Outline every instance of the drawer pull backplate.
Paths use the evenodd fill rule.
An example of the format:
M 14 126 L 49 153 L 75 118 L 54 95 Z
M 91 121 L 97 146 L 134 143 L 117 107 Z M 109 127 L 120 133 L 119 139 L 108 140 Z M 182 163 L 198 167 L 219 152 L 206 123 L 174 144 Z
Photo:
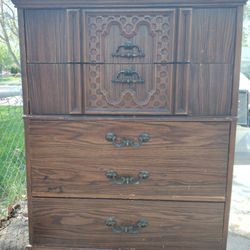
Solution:
M 113 144 L 114 146 L 119 148 L 124 147 L 132 147 L 137 148 L 141 146 L 144 143 L 148 142 L 150 139 L 150 137 L 148 133 L 143 133 L 138 136 L 136 140 L 131 139 L 127 138 L 124 138 L 118 139 L 116 134 L 112 132 L 108 132 L 105 137 L 105 139 Z
M 135 224 L 131 225 L 118 225 L 117 222 L 114 217 L 109 217 L 105 220 L 105 224 L 110 227 L 111 227 L 113 232 L 116 233 L 123 233 L 134 234 L 138 234 L 140 231 L 140 229 L 145 227 L 149 224 L 148 223 L 145 219 L 139 219 Z
M 113 57 L 121 57 L 128 58 L 145 57 L 145 55 L 142 50 L 142 49 L 138 48 L 140 47 L 136 45 L 131 41 L 127 41 L 122 44 L 123 45 L 118 46 L 118 47 L 115 53 L 112 54 Z
M 119 176 L 118 173 L 113 170 L 108 170 L 106 173 L 106 177 L 112 180 L 113 182 L 113 183 L 121 185 L 124 184 L 133 184 L 131 185 L 139 184 L 144 180 L 146 180 L 149 176 L 149 172 L 147 171 L 140 171 L 137 176 L 138 177 L 124 176 Z
M 121 70 L 118 74 L 113 77 L 112 82 L 115 83 L 129 84 L 144 83 L 144 79 L 142 79 L 138 72 L 131 68 L 126 68 L 128 69 Z

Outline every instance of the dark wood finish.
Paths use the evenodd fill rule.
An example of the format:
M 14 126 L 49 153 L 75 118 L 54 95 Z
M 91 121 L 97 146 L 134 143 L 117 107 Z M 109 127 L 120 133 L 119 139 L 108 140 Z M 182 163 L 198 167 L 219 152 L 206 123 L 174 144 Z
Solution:
M 236 121 L 238 117 L 232 116 L 220 116 L 214 117 L 210 116 L 205 116 L 201 117 L 197 116 L 151 116 L 147 115 L 139 116 L 122 116 L 116 115 L 118 116 L 107 115 L 103 116 L 97 115 L 83 115 L 79 116 L 63 115 L 24 115 L 24 118 L 30 120 L 30 121 L 34 120 L 39 121 L 82 121 L 80 122 L 89 121 L 96 121 L 96 122 L 104 120 L 104 119 L 109 121 L 111 120 L 116 121 L 141 121 L 148 122 L 152 121 L 173 122 L 208 122 L 223 122 Z
M 67 197 L 123 198 L 136 199 L 182 199 L 207 200 L 224 200 L 227 168 L 227 159 L 229 128 L 229 123 L 187 123 L 139 122 L 135 123 L 127 122 L 115 122 L 107 121 L 76 123 L 78 122 L 40 122 L 32 121 L 30 125 L 30 142 L 31 154 L 30 159 L 32 168 L 31 172 L 32 178 L 32 192 L 34 196 L 53 196 L 58 195 Z M 105 140 L 106 133 L 112 131 L 119 137 L 136 138 L 141 132 L 146 132 L 151 136 L 151 140 L 137 149 L 132 148 L 116 148 L 109 142 Z M 117 171 L 120 175 L 136 177 L 140 171 L 145 170 L 150 172 L 150 178 L 137 185 L 116 185 L 104 175 L 110 169 Z M 149 159 L 154 159 L 153 163 Z M 196 133 L 192 133 L 194 129 Z
M 231 107 L 232 85 L 233 80 L 232 77 L 233 70 L 233 66 L 228 64 L 196 64 L 190 66 L 190 77 L 188 90 L 189 94 L 189 114 L 198 115 L 208 115 L 212 116 L 217 115 L 230 115 Z
M 137 64 L 132 66 L 129 64 L 102 65 L 94 64 L 85 67 L 86 71 L 85 90 L 85 101 L 86 99 L 85 108 L 85 113 L 92 114 L 105 113 L 103 114 L 118 113 L 132 114 L 134 113 L 145 114 L 149 113 L 166 114 L 172 114 L 172 85 L 173 65 L 155 65 L 147 64 L 149 65 Z M 112 82 L 113 78 L 116 78 L 120 72 L 128 69 L 131 68 L 138 73 L 140 77 L 145 82 L 129 83 L 122 83 L 120 82 L 116 83 Z M 139 78 L 133 76 L 134 79 Z
M 36 62 L 58 62 L 67 61 L 68 57 L 67 42 L 67 26 L 68 17 L 66 20 L 66 11 L 62 10 L 56 10 L 25 10 L 26 37 L 27 51 L 27 63 Z
M 194 63 L 233 63 L 234 57 L 235 42 L 236 36 L 235 37 L 236 25 L 236 8 L 214 8 L 208 9 L 194 9 L 192 12 L 192 38 L 191 61 Z
M 168 249 L 175 250 L 226 250 L 226 245 L 233 166 L 233 155 L 235 138 L 242 24 L 242 6 L 246 0 L 136 0 L 48 0 L 12 0 L 18 8 L 20 32 L 24 101 L 30 241 L 29 249 L 42 250 L 91 250 L 111 249 L 136 250 Z M 137 235 L 119 235 L 112 233 L 111 228 L 104 225 L 106 216 L 115 216 L 119 224 L 135 223 L 140 216 L 149 220 L 149 225 Z M 135 140 L 138 144 L 138 134 L 149 133 L 151 139 L 137 148 L 117 148 L 104 138 L 108 131 L 118 135 L 117 143 L 124 139 Z M 105 175 L 110 168 L 126 178 L 128 182 L 133 182 L 128 176 L 136 177 L 141 170 L 149 171 L 150 175 L 135 185 L 119 185 Z M 115 57 L 111 55 L 118 50 L 124 52 L 141 53 L 141 57 Z M 142 78 L 135 83 L 114 82 L 115 76 L 120 80 Z M 129 41 L 137 45 L 132 48 L 118 47 Z M 138 73 L 128 73 L 118 73 L 126 68 L 131 68 Z
M 192 23 L 192 9 L 184 8 L 179 10 L 179 18 L 178 37 L 177 60 L 179 62 L 191 62 L 191 45 Z M 176 65 L 175 93 L 175 114 L 180 115 L 188 115 L 188 91 L 189 83 L 190 65 Z
M 82 94 L 83 89 L 82 84 L 82 76 L 81 71 L 82 73 L 82 69 L 81 65 L 67 65 L 68 81 L 68 85 L 69 89 L 68 94 L 69 92 L 68 100 L 69 98 L 69 113 L 72 114 L 82 114 L 83 110 L 82 112 L 82 98 L 83 92 Z
M 67 65 L 59 64 L 55 64 L 51 65 L 47 64 L 35 64 L 27 66 L 29 84 L 30 104 L 30 114 L 62 114 L 69 113 L 69 96 L 68 92 L 69 84 L 69 78 Z M 72 85 L 78 78 L 74 78 L 71 83 Z M 74 66 L 75 68 L 80 66 Z M 76 85 L 80 84 L 75 83 Z
M 32 188 L 31 181 L 31 170 L 30 159 L 29 134 L 29 121 L 26 119 L 24 119 L 25 140 L 25 152 L 26 170 L 26 176 L 27 190 L 27 194 L 28 202 L 27 200 L 28 213 L 31 214 L 32 212 L 32 195 L 31 186 Z M 29 215 L 28 225 L 29 229 L 29 242 L 32 243 L 33 241 L 33 232 L 32 219 Z
M 136 249 L 140 250 L 153 249 L 157 250 L 165 248 L 178 249 L 191 249 L 195 250 L 208 249 L 221 250 L 224 204 L 220 203 L 161 202 L 127 201 L 97 200 L 76 200 L 54 199 L 37 199 L 33 198 L 33 209 L 32 215 L 34 224 L 34 243 L 40 245 L 79 247 L 123 249 Z M 105 225 L 105 219 L 110 216 L 115 217 L 119 224 L 133 224 L 141 218 L 146 219 L 149 223 L 147 227 L 141 229 L 139 233 L 134 235 L 126 234 L 117 234 L 112 232 L 111 228 Z
M 38 246 L 32 245 L 34 246 L 29 245 L 25 248 L 28 250 L 69 250 L 69 248 L 65 247 L 61 247 L 45 246 Z M 72 248 L 71 246 L 70 250 L 108 250 L 110 249 L 105 249 L 101 248 L 103 249 L 97 248 L 99 249 L 87 248 Z
M 29 88 L 28 81 L 27 77 L 28 77 L 27 71 L 26 60 L 26 38 L 25 21 L 24 10 L 22 9 L 18 9 L 18 16 L 19 36 L 20 47 L 21 61 L 21 67 L 22 81 L 22 85 L 23 105 L 23 112 L 24 114 L 28 114 L 30 113 L 29 106 Z
M 174 61 L 173 56 L 174 52 L 175 22 L 175 9 L 146 10 L 140 9 L 136 11 L 126 10 L 103 11 L 99 10 L 97 12 L 87 11 L 85 19 L 87 35 L 87 53 L 88 51 L 87 61 L 93 61 L 109 63 L 149 63 L 166 61 L 169 62 Z M 122 45 L 129 40 L 140 49 L 146 55 L 143 57 L 128 58 L 114 57 L 111 55 Z M 127 53 L 129 51 L 120 48 L 119 52 Z M 138 53 L 138 49 L 134 49 L 132 53 Z
M 237 8 L 230 8 L 172 8 L 147 10 L 143 8 L 131 11 L 130 9 L 91 10 L 71 9 L 42 10 L 30 9 L 25 11 L 27 42 L 27 61 L 32 69 L 29 73 L 32 77 L 29 82 L 30 113 L 37 114 L 135 114 L 202 115 L 206 116 L 231 115 L 232 94 L 234 73 L 235 43 Z M 133 42 L 144 53 L 146 57 L 134 58 L 127 58 L 113 57 L 112 54 L 127 41 Z M 144 80 L 144 83 L 115 83 L 111 81 L 122 69 L 134 68 Z M 47 89 L 56 78 L 64 78 L 52 90 L 50 94 L 46 94 Z M 44 68 L 50 73 L 43 76 Z M 64 67 L 64 63 L 75 63 Z M 128 51 L 120 48 L 124 54 Z M 161 65 L 162 62 L 172 63 Z M 78 64 L 88 64 L 83 66 Z M 34 88 L 34 84 L 39 86 Z M 133 53 L 137 52 L 136 48 Z
M 241 55 L 242 34 L 243 18 L 243 8 L 242 6 L 237 8 L 237 17 L 236 21 L 237 25 L 236 33 L 235 52 L 234 64 L 233 81 L 232 103 L 231 110 L 231 114 L 233 115 L 237 115 L 238 103 L 239 85 L 240 75 Z
M 31 0 L 12 0 L 14 4 L 18 7 L 27 8 L 60 8 L 75 7 L 73 8 L 80 7 L 87 7 L 89 8 L 98 6 L 99 7 L 104 7 L 104 8 L 108 6 L 113 7 L 142 7 L 140 6 L 147 7 L 151 7 L 185 6 L 221 6 L 225 7 L 226 5 L 231 6 L 229 5 L 236 6 L 246 4 L 246 0 L 209 0 L 211 1 L 203 0 L 157 0 L 153 2 L 150 0 L 137 0 L 136 2 L 133 0 L 97 0 L 93 1 L 89 0 L 71 0 L 70 2 L 67 0 L 35 0 L 37 1 Z

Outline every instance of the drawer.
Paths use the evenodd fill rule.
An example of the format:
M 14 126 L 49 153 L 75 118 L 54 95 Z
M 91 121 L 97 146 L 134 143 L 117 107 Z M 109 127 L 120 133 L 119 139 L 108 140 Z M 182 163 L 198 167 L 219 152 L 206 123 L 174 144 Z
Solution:
M 146 120 L 121 121 L 101 120 L 63 121 L 30 121 L 29 128 L 29 140 L 32 186 L 32 195 L 37 196 L 88 197 L 95 198 L 156 199 L 203 200 L 224 201 L 225 197 L 229 135 L 229 123 L 223 122 L 170 122 Z
M 172 106 L 173 92 L 172 88 L 173 80 L 173 65 L 135 64 L 111 64 L 105 65 L 94 64 L 86 66 L 86 76 L 85 80 L 86 84 L 85 89 L 85 112 L 88 114 L 105 113 L 109 114 L 120 113 L 131 113 L 172 114 Z
M 87 43 L 86 51 L 88 51 L 86 61 L 90 61 L 110 63 L 134 62 L 141 63 L 149 63 L 166 61 L 170 62 L 173 61 L 174 53 L 175 25 L 176 11 L 175 9 L 147 10 L 143 9 L 139 10 L 125 10 L 109 11 L 105 10 L 91 11 L 86 11 L 85 16 Z
M 50 199 L 34 198 L 32 202 L 33 243 L 41 245 L 80 247 L 99 249 L 115 249 L 156 250 L 161 249 L 182 250 L 186 249 L 199 250 L 217 250 L 221 249 L 222 243 L 222 235 L 224 204 L 220 203 L 162 202 L 163 201 L 151 202 L 140 201 L 108 200 L 55 199 Z

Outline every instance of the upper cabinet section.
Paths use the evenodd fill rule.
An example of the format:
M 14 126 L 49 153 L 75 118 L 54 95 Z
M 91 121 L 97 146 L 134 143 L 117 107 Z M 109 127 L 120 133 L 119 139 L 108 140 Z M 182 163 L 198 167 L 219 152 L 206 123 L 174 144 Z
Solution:
M 166 9 L 153 9 L 149 11 L 141 9 L 131 11 L 123 10 L 99 10 L 93 11 L 81 9 L 42 10 L 30 9 L 25 11 L 27 58 L 27 63 L 68 63 L 66 62 L 85 63 L 93 62 L 102 63 L 170 63 L 186 62 L 195 63 L 222 63 L 231 64 L 234 60 L 234 56 L 236 21 L 236 8 L 206 8 L 174 9 L 168 8 Z
M 27 79 L 30 113 L 35 114 L 135 114 L 217 116 L 231 115 L 232 104 L 236 99 L 232 100 L 237 90 L 237 73 L 234 69 L 240 54 L 235 51 L 240 45 L 240 22 L 238 12 L 240 8 L 231 5 L 220 7 L 198 5 L 194 8 L 192 4 L 188 4 L 183 7 L 171 6 L 167 7 L 142 8 L 122 8 L 118 6 L 110 8 L 103 6 L 99 8 L 43 9 L 24 9 L 24 15 L 27 69 Z

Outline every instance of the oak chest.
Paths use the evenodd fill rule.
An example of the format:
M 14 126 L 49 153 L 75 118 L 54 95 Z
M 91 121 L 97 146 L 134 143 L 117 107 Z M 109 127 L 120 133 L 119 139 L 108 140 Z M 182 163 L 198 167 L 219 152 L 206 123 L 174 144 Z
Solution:
M 239 76 L 243 0 L 156 0 L 95 0 L 12 0 L 18 8 L 21 44 L 28 189 L 30 250 L 76 249 L 157 250 L 161 249 L 180 250 L 225 250 L 226 246 L 233 163 Z

